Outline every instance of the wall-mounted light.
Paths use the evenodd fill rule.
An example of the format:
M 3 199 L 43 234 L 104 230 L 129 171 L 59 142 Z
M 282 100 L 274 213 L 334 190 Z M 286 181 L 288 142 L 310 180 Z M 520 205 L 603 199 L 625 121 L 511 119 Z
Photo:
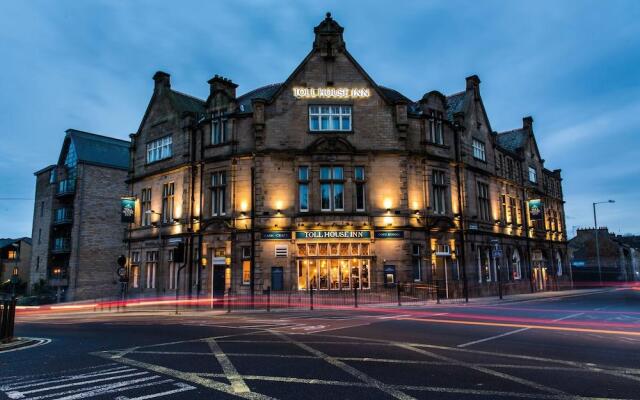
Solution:
M 392 202 L 390 198 L 385 198 L 383 202 L 383 206 L 388 210 L 392 207 Z
M 240 215 L 241 217 L 242 218 L 246 218 L 246 213 L 245 211 L 241 211 Z
M 201 264 L 202 266 L 206 266 L 207 264 L 207 258 L 203 256 L 201 259 Z
M 416 215 L 420 215 L 420 210 L 416 210 L 418 209 L 414 210 L 414 214 Z
M 389 208 L 386 209 L 386 214 L 391 214 L 391 209 Z
M 281 210 L 279 209 L 277 209 L 275 215 L 278 216 L 282 215 Z

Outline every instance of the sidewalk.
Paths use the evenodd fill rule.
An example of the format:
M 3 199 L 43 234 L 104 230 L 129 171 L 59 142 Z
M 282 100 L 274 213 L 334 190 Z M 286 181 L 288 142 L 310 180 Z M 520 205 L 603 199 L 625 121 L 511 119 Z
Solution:
M 0 354 L 7 351 L 18 349 L 23 347 L 32 345 L 38 343 L 39 341 L 38 339 L 28 338 L 15 337 L 12 341 L 5 343 L 0 343 Z
M 559 291 L 549 291 L 521 294 L 505 295 L 501 301 L 497 296 L 487 297 L 470 298 L 468 303 L 461 302 L 457 299 L 455 304 L 484 305 L 494 305 L 542 300 L 556 298 L 580 296 L 588 295 L 598 293 L 602 293 L 614 290 L 610 288 L 597 288 L 595 289 L 575 289 Z M 441 304 L 447 305 L 448 300 L 443 300 Z

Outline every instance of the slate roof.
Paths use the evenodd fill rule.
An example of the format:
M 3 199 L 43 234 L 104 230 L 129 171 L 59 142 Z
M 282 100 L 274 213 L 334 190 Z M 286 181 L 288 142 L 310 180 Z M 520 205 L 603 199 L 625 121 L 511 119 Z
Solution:
M 79 162 L 84 162 L 92 164 L 117 168 L 122 169 L 129 169 L 129 152 L 130 142 L 114 138 L 77 130 L 73 129 L 67 129 L 67 136 L 71 141 L 75 148 Z
M 25 241 L 26 242 L 30 245 L 32 244 L 31 238 L 26 237 L 23 237 L 19 238 L 15 238 L 17 239 L 9 238 L 0 238 L 0 248 L 4 248 L 12 244 L 17 243 L 21 241 Z
M 512 131 L 501 132 L 497 134 L 497 140 L 499 145 L 504 148 L 510 151 L 514 152 L 519 149 L 523 147 L 526 140 L 528 134 L 527 130 L 520 128 L 521 129 L 510 130 Z
M 242 113 L 252 113 L 252 99 L 264 99 L 268 101 L 271 100 L 272 97 L 280 87 L 283 83 L 275 83 L 269 85 L 263 86 L 248 92 L 238 97 L 237 101 L 238 103 L 239 111 Z
M 382 86 L 379 86 L 385 97 L 392 102 L 400 101 L 404 101 L 410 104 L 414 102 L 399 92 L 397 90 Z
M 447 118 L 452 121 L 455 114 L 463 111 L 465 100 L 466 91 L 463 91 L 446 97 L 447 107 Z
M 172 103 L 178 112 L 182 113 L 186 112 L 190 112 L 194 113 L 201 114 L 205 112 L 205 107 L 206 103 L 205 101 L 184 93 L 173 90 L 170 90 L 170 99 Z

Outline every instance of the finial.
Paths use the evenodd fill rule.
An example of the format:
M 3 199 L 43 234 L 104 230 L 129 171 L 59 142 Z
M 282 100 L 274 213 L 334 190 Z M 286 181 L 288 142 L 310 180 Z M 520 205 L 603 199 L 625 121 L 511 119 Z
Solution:
M 326 18 L 329 19 L 331 19 L 331 12 L 327 12 L 326 14 Z

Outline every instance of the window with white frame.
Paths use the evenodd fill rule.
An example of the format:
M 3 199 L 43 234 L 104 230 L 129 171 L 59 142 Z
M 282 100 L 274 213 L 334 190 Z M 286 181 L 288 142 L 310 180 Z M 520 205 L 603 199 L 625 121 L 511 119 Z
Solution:
M 537 183 L 537 171 L 535 167 L 529 166 L 528 171 L 529 181 L 533 183 Z
M 168 158 L 172 156 L 172 136 L 167 136 L 148 143 L 146 148 L 147 150 L 147 163 L 151 163 L 157 161 Z
M 146 288 L 151 289 L 156 287 L 156 276 L 158 261 L 158 251 L 148 251 L 146 254 L 146 263 L 145 267 L 146 271 Z
M 162 219 L 163 223 L 168 223 L 173 222 L 174 214 L 174 183 L 172 182 L 163 185 L 162 210 Z
M 226 214 L 226 171 L 221 171 L 212 173 L 211 199 L 212 197 L 212 216 L 221 216 Z
M 151 199 L 152 193 L 151 188 L 144 188 L 141 192 L 141 226 L 149 226 L 151 223 L 151 213 L 148 211 L 151 211 Z
M 220 144 L 227 142 L 229 134 L 229 121 L 225 118 L 219 117 L 212 120 L 211 131 L 211 144 L 215 145 Z
M 356 198 L 355 205 L 356 211 L 365 211 L 365 172 L 363 166 L 356 166 L 354 170 L 355 194 Z
M 513 279 L 517 280 L 521 279 L 522 274 L 521 273 L 521 261 L 518 250 L 514 248 L 512 255 L 512 267 Z
M 514 197 L 509 197 L 509 214 L 510 220 L 508 221 L 512 224 L 519 224 L 520 222 L 520 218 L 519 213 L 517 207 L 517 199 Z
M 342 166 L 321 166 L 320 173 L 321 211 L 344 211 L 344 175 Z
M 447 187 L 445 179 L 445 172 L 438 170 L 433 170 L 432 175 L 432 191 L 433 195 L 432 204 L 432 209 L 433 213 L 438 214 L 446 214 L 446 197 Z
M 438 112 L 432 111 L 430 116 L 429 123 L 429 142 L 442 145 L 444 144 L 443 133 L 442 117 L 442 113 Z
M 298 169 L 299 200 L 299 211 L 304 212 L 309 212 L 309 166 L 300 166 Z
M 324 105 L 313 105 L 309 107 L 309 127 L 310 131 L 352 131 L 352 106 Z
M 473 157 L 480 160 L 485 161 L 486 161 L 485 144 L 477 139 L 473 139 L 472 141 L 473 153 Z

